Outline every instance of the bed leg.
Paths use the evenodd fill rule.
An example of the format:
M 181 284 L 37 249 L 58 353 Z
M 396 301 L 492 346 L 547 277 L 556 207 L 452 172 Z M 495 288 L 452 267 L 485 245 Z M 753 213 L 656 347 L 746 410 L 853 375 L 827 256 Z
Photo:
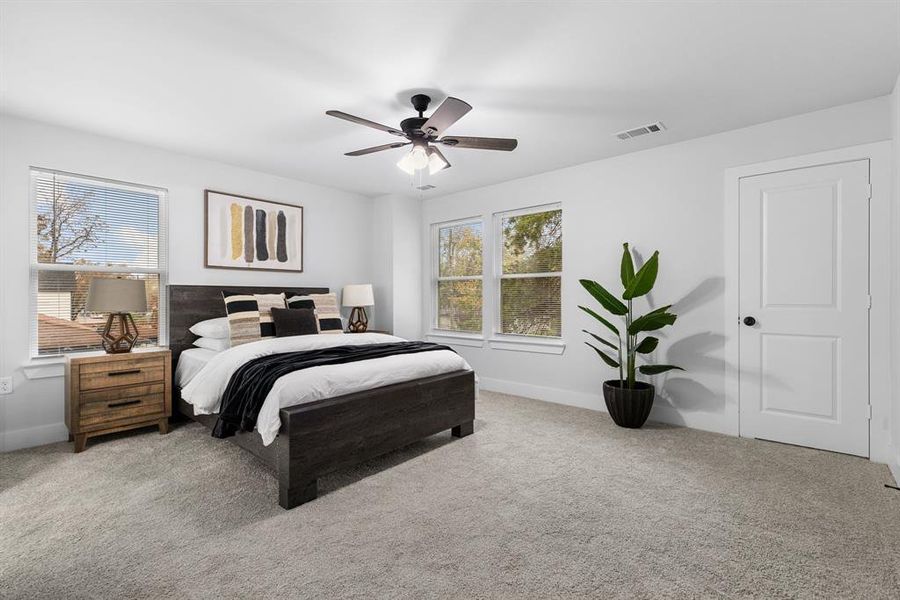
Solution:
M 460 438 L 467 436 L 473 433 L 474 429 L 474 421 L 470 421 L 452 428 L 451 432 L 452 436 Z
M 317 479 L 313 480 L 297 485 L 290 487 L 284 483 L 280 483 L 279 488 L 279 505 L 285 509 L 291 509 L 317 498 Z

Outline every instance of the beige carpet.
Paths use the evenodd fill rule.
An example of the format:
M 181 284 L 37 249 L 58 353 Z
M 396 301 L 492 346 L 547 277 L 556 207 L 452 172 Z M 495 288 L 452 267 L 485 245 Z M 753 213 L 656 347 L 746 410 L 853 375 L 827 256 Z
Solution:
M 276 483 L 243 451 L 190 423 L 165 436 L 149 431 L 91 442 L 87 451 L 76 456 L 65 443 L 0 455 L 0 598 L 613 598 L 620 597 L 897 598 L 900 593 L 900 493 L 883 487 L 891 479 L 886 467 L 847 456 L 657 425 L 637 431 L 616 428 L 605 414 L 484 392 L 479 404 L 475 435 L 457 441 L 444 434 L 320 482 L 321 498 L 288 512 L 276 506 Z

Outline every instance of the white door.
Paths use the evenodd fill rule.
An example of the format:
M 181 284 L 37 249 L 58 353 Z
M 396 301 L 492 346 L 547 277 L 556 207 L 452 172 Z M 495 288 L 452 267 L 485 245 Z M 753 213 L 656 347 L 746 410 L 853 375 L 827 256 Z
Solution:
M 868 457 L 869 451 L 868 310 L 870 305 L 868 284 L 869 160 L 857 160 L 741 178 L 740 184 L 740 435 L 794 444 Z

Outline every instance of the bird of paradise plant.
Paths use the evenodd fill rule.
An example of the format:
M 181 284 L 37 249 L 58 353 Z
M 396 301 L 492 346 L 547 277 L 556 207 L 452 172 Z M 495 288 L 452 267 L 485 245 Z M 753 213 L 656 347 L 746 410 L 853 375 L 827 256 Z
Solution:
M 620 300 L 595 281 L 581 278 L 580 283 L 603 308 L 614 316 L 623 318 L 624 326 L 621 330 L 612 322 L 586 306 L 578 307 L 601 323 L 615 336 L 613 341 L 587 330 L 582 330 L 599 343 L 612 349 L 614 355 L 589 342 L 584 342 L 596 351 L 599 357 L 609 366 L 618 369 L 621 388 L 632 389 L 636 388 L 636 371 L 646 375 L 654 375 L 681 368 L 675 365 L 657 364 L 636 366 L 638 354 L 647 355 L 655 350 L 659 342 L 658 337 L 647 335 L 638 340 L 641 334 L 661 329 L 674 323 L 677 317 L 669 311 L 672 305 L 666 305 L 635 318 L 633 311 L 633 300 L 650 292 L 656 281 L 659 265 L 659 252 L 655 251 L 636 273 L 629 244 L 624 242 L 620 272 L 621 282 L 624 289 Z

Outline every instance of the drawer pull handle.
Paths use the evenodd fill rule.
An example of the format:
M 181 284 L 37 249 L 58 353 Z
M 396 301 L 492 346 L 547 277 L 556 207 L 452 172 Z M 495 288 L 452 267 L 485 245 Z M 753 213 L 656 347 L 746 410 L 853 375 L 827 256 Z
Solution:
M 140 399 L 133 399 L 135 400 L 121 401 L 123 402 L 108 403 L 108 408 L 113 408 L 142 403 Z
M 139 369 L 134 369 L 132 370 L 127 370 L 111 372 L 108 373 L 108 376 L 112 377 L 117 376 L 136 374 L 138 374 L 142 371 Z

